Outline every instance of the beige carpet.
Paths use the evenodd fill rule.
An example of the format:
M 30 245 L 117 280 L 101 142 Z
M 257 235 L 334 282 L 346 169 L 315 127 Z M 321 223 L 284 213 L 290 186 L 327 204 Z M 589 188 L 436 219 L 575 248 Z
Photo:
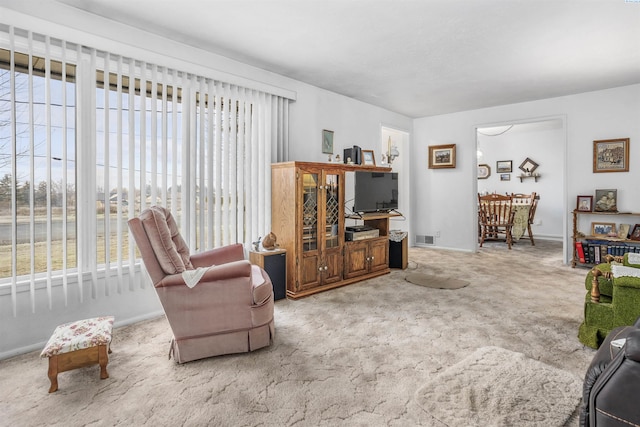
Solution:
M 568 421 L 581 400 L 582 380 L 570 373 L 529 358 L 522 354 L 497 347 L 482 347 L 466 358 L 431 377 L 416 394 L 416 400 L 423 410 L 446 425 L 451 426 L 483 427 L 490 426 L 513 427 L 562 426 Z
M 276 339 L 271 347 L 249 354 L 225 356 L 179 365 L 166 358 L 171 335 L 164 317 L 115 330 L 109 367 L 110 378 L 100 381 L 97 366 L 59 374 L 59 392 L 48 394 L 47 362 L 36 351 L 0 362 L 0 425 L 15 426 L 310 426 L 458 426 L 441 421 L 416 399 L 417 393 L 432 379 L 483 347 L 493 346 L 519 353 L 581 379 L 595 351 L 581 345 L 576 337 L 583 310 L 585 270 L 562 266 L 560 243 L 536 240 L 536 247 L 520 241 L 510 252 L 503 243 L 487 244 L 476 254 L 440 250 L 413 248 L 409 249 L 410 271 L 394 270 L 391 274 L 295 301 L 276 301 Z M 437 276 L 452 275 L 471 284 L 455 291 L 414 286 L 403 279 L 413 270 Z M 500 386 L 505 396 L 517 395 L 518 384 Z M 566 426 L 578 426 L 575 414 Z M 486 425 L 499 425 L 497 419 L 488 421 Z M 485 387 L 495 387 L 492 380 Z
M 405 278 L 405 280 L 416 285 L 432 288 L 441 289 L 459 289 L 470 285 L 468 281 L 456 279 L 455 278 L 429 275 L 417 272 L 408 274 Z

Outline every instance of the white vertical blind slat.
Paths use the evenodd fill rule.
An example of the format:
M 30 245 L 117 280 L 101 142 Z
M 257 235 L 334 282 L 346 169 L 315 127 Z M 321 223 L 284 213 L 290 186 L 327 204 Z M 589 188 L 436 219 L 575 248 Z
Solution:
M 110 284 L 111 272 L 111 239 L 108 237 L 111 236 L 111 222 L 109 219 L 111 206 L 110 199 L 110 178 L 109 174 L 110 170 L 110 108 L 110 68 L 111 56 L 107 51 L 104 58 L 103 89 L 104 94 L 103 107 L 103 114 L 104 128 L 102 144 L 103 144 L 103 180 L 102 184 L 103 190 L 102 201 L 104 208 L 104 233 L 105 237 L 104 241 L 105 261 L 105 282 Z M 118 282 L 118 291 L 120 291 L 120 282 Z M 96 140 L 96 145 L 100 142 Z
M 127 192 L 127 204 L 135 207 L 136 189 L 136 182 L 135 178 L 136 168 L 135 158 L 136 154 L 136 114 L 135 103 L 136 81 L 135 77 L 136 73 L 135 61 L 129 58 L 128 67 L 129 86 L 128 89 L 128 141 Z M 119 200 L 118 206 L 117 225 L 118 251 L 118 280 L 123 282 L 123 248 L 124 244 L 123 237 L 124 226 L 123 215 L 123 200 Z M 129 279 L 129 290 L 133 291 L 135 282 Z
M 69 247 L 68 230 L 68 141 L 67 93 L 66 52 L 66 43 L 62 42 L 61 58 L 62 72 L 61 82 L 62 126 L 62 221 L 62 280 L 64 305 L 68 307 L 68 255 Z
M 10 58 L 10 93 L 11 127 L 11 168 L 12 172 L 11 193 L 11 207 L 12 217 L 17 217 L 17 196 L 16 192 L 17 170 L 17 147 L 16 102 L 15 57 L 14 59 L 15 47 L 15 40 L 14 27 L 10 25 L 9 32 Z M 11 298 L 12 302 L 13 316 L 17 317 L 17 227 L 11 227 L 11 236 L 12 246 L 11 250 L 12 256 L 12 263 L 11 268 L 12 272 L 11 281 Z
M 45 119 L 46 141 L 46 155 L 45 159 L 46 163 L 46 228 L 47 240 L 46 245 L 47 251 L 46 260 L 47 258 L 46 281 L 47 293 L 49 309 L 53 308 L 51 275 L 52 269 L 52 207 L 51 203 L 52 187 L 52 172 L 51 168 L 52 156 L 52 148 L 51 131 L 52 127 L 51 120 L 51 76 L 50 45 L 50 36 L 45 36 L 45 78 L 44 85 L 45 95 Z
M 28 101 L 29 107 L 29 150 L 31 154 L 30 159 L 30 170 L 29 174 L 30 178 L 29 182 L 33 184 L 29 188 L 29 199 L 30 221 L 29 225 L 30 237 L 30 295 L 32 312 L 35 313 L 35 255 L 35 208 L 34 204 L 35 196 L 34 186 L 35 178 L 35 154 L 34 117 L 34 97 L 33 64 L 33 43 L 32 32 L 28 31 L 28 37 L 29 59 L 28 82 L 29 97 Z

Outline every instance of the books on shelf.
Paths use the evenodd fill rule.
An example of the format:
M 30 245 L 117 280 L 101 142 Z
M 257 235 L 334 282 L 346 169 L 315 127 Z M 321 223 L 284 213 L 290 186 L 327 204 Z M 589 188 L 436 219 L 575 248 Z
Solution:
M 593 240 L 586 240 L 582 241 L 576 241 L 575 245 L 576 255 L 580 263 L 591 264 L 597 264 L 603 262 L 604 258 L 607 254 L 615 256 L 621 256 L 628 252 L 636 253 L 640 253 L 640 245 L 631 243 Z

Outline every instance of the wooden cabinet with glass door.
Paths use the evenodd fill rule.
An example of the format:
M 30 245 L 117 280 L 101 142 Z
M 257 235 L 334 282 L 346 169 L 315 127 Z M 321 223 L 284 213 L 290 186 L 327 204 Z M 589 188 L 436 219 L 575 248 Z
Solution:
M 378 244 L 374 244 L 372 239 L 364 244 L 364 253 L 357 245 L 358 256 L 362 255 L 363 259 L 376 259 L 375 263 L 369 260 L 364 271 L 348 251 L 353 249 L 345 244 L 345 216 L 344 211 L 345 173 L 363 169 L 380 170 L 389 170 L 384 168 L 325 163 L 303 162 L 288 162 L 272 164 L 272 231 L 276 234 L 279 245 L 291 255 L 287 257 L 287 297 L 298 298 L 389 272 L 388 263 L 388 218 L 379 219 L 375 224 L 381 232 Z

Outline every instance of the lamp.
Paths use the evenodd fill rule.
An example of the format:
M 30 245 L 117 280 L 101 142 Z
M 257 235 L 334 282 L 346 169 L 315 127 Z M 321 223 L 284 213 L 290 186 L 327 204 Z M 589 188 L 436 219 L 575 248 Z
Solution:
M 387 156 L 388 164 L 392 164 L 393 160 L 399 156 L 400 154 L 397 148 L 397 146 L 392 146 L 391 138 L 389 136 L 388 141 L 388 145 Z

